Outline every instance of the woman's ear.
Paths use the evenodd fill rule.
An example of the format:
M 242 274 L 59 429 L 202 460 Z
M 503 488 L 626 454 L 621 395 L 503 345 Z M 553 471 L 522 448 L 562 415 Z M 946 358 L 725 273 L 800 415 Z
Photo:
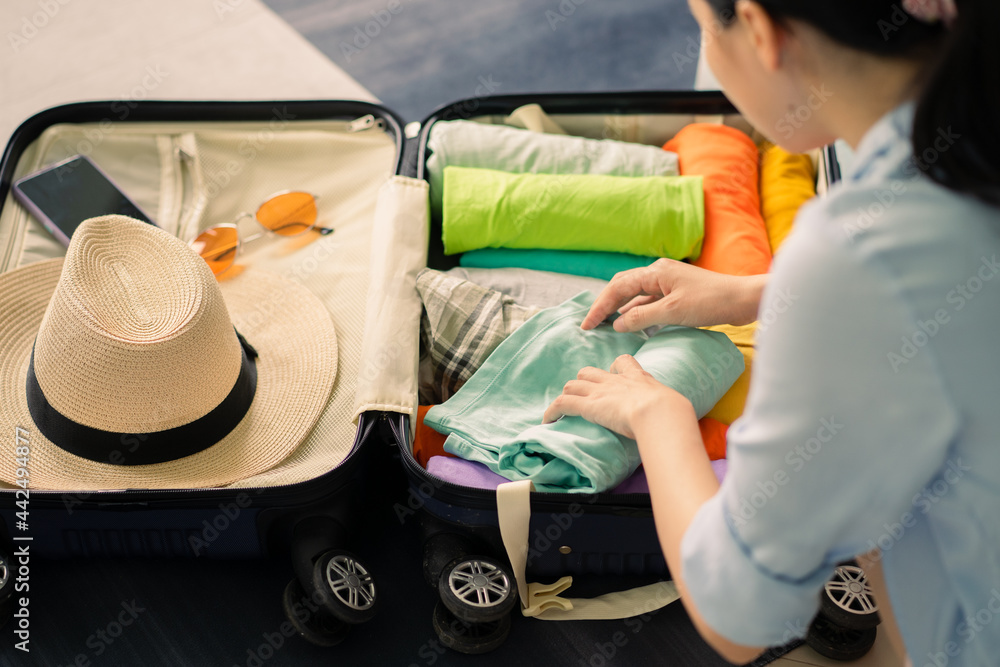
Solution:
M 781 67 L 783 50 L 785 44 L 786 32 L 759 3 L 753 0 L 737 0 L 735 7 L 737 21 L 748 34 L 750 43 L 762 66 L 769 72 L 777 71 Z

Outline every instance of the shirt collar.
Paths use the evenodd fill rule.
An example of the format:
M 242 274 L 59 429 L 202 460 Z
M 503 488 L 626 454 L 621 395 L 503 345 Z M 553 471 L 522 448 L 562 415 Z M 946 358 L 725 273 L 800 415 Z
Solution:
M 910 157 L 912 128 L 916 105 L 914 101 L 907 101 L 886 114 L 869 129 L 858 145 L 852 165 L 845 180 L 852 181 L 859 181 L 868 176 L 878 167 L 885 166 L 892 168 L 898 162 Z

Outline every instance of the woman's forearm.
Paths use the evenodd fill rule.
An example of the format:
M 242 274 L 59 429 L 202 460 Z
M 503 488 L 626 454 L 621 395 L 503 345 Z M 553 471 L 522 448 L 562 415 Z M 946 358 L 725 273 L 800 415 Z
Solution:
M 648 482 L 658 536 L 670 570 L 688 614 L 704 639 L 727 660 L 740 664 L 751 661 L 765 649 L 734 644 L 717 633 L 706 623 L 688 595 L 683 572 L 680 551 L 681 540 L 698 510 L 718 491 L 719 486 L 704 448 L 695 413 L 690 403 L 679 403 L 668 410 L 650 411 L 636 422 L 635 433 Z
M 762 295 L 769 278 L 769 273 L 759 275 L 734 277 L 738 282 L 734 292 L 735 301 L 733 311 L 733 321 L 728 323 L 737 326 L 749 324 L 757 320 Z

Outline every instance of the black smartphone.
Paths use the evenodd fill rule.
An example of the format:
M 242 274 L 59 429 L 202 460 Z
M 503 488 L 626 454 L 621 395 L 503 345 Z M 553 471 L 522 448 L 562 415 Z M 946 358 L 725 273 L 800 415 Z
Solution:
M 67 247 L 73 233 L 79 224 L 88 218 L 110 214 L 123 214 L 151 224 L 155 224 L 147 214 L 115 185 L 111 178 L 86 156 L 76 155 L 18 180 L 13 184 L 14 197 L 59 240 Z

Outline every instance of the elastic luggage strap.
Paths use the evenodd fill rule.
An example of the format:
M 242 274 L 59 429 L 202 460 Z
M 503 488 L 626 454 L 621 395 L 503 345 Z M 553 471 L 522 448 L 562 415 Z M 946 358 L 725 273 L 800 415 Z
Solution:
M 606 620 L 626 618 L 643 614 L 662 608 L 678 599 L 679 595 L 673 582 L 662 582 L 588 599 L 559 597 L 572 585 L 572 577 L 563 577 L 552 584 L 527 583 L 525 575 L 529 540 L 530 494 L 534 485 L 528 480 L 501 484 L 497 489 L 497 501 L 499 524 L 504 545 L 513 570 L 524 616 L 539 618 L 543 620 Z

